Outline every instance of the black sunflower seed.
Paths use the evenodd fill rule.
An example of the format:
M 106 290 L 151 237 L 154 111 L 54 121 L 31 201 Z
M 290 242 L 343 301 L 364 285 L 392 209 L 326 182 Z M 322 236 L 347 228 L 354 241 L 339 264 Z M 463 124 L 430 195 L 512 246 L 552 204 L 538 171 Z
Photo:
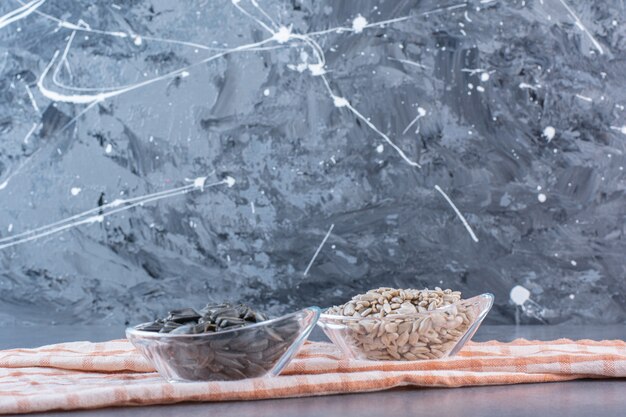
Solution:
M 192 308 L 185 308 L 181 309 L 171 310 L 166 318 L 166 320 L 184 324 L 189 322 L 196 321 L 202 317 L 201 315 Z
M 267 316 L 243 304 L 234 305 L 227 303 L 207 304 L 201 311 L 190 308 L 171 310 L 166 318 L 142 325 L 136 329 L 153 332 L 192 335 L 186 338 L 168 338 L 155 346 L 157 354 L 167 359 L 168 365 L 178 378 L 189 380 L 231 380 L 258 377 L 264 375 L 273 368 L 282 355 L 286 352 L 298 336 L 299 324 L 294 320 L 281 321 L 270 326 L 258 326 L 252 329 L 240 330 L 247 326 L 268 320 Z M 203 337 L 208 333 L 215 333 L 209 338 Z

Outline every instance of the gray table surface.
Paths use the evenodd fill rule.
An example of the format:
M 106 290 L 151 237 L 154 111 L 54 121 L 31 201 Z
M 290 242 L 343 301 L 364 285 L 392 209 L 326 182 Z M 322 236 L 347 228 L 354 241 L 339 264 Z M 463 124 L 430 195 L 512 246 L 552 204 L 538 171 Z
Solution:
M 190 403 L 173 405 L 124 408 L 111 408 L 87 411 L 44 413 L 51 416 L 71 415 L 78 417 L 160 416 L 263 417 L 289 416 L 310 417 L 356 416 L 360 417 L 381 416 L 492 416 L 581 416 L 624 417 L 626 413 L 626 379 L 608 380 L 582 380 L 567 382 L 502 386 L 428 389 L 420 388 L 396 389 L 382 392 L 318 397 L 242 402 L 208 403 Z M 100 341 L 123 337 L 123 329 L 99 326 L 89 327 L 56 326 L 52 327 L 0 327 L 0 349 L 19 347 L 32 347 L 59 342 L 81 340 Z M 493 340 L 509 341 L 521 337 L 532 339 L 547 340 L 563 337 L 578 339 L 585 338 L 597 340 L 626 338 L 626 325 L 573 326 L 561 325 L 557 326 L 482 326 L 474 338 L 478 341 Z M 323 335 L 316 331 L 312 336 L 312 340 L 323 340 Z

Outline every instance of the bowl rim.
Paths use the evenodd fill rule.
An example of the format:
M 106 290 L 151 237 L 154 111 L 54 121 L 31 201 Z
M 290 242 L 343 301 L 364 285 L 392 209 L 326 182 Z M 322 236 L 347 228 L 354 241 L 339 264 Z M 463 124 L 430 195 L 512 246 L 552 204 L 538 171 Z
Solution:
M 203 337 L 210 337 L 227 334 L 238 331 L 244 331 L 248 329 L 256 328 L 275 323 L 284 319 L 286 319 L 306 311 L 311 311 L 319 317 L 321 314 L 321 308 L 317 306 L 309 306 L 293 312 L 274 318 L 260 322 L 244 326 L 217 332 L 207 332 L 195 334 L 177 334 L 153 332 L 136 329 L 136 327 L 145 324 L 152 323 L 148 322 L 140 323 L 126 328 L 125 333 L 127 337 L 130 335 L 147 338 L 172 338 L 174 339 L 179 338 L 181 339 Z
M 496 297 L 491 293 L 486 293 L 481 294 L 465 299 L 461 299 L 454 303 L 425 312 L 421 312 L 410 314 L 394 314 L 383 317 L 370 317 L 372 316 L 360 317 L 347 316 L 323 313 L 331 307 L 329 307 L 323 310 L 319 317 L 319 321 L 326 320 L 360 321 L 363 320 L 388 320 L 424 317 L 436 312 L 444 312 L 464 302 L 467 302 L 476 299 L 488 299 L 491 305 Z

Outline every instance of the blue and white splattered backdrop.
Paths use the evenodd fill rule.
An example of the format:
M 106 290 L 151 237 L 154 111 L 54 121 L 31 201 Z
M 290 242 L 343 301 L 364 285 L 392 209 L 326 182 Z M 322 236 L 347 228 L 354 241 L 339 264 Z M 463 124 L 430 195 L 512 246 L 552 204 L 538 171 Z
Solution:
M 491 322 L 621 322 L 626 320 L 625 160 L 626 120 L 626 7 L 622 0 L 603 1 L 545 0 L 402 1 L 136 0 L 131 1 L 3 0 L 0 11 L 0 322 L 138 322 L 175 305 L 201 305 L 208 300 L 246 301 L 276 314 L 304 305 L 330 305 L 372 287 L 451 287 L 470 295 L 490 291 L 498 297 Z

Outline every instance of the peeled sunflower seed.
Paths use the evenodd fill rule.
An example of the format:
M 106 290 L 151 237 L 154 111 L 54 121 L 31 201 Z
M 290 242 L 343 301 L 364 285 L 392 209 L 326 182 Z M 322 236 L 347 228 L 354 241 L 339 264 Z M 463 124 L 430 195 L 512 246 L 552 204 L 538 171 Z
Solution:
M 434 290 L 397 289 L 385 287 L 371 290 L 364 294 L 357 295 L 345 304 L 329 308 L 326 313 L 330 315 L 362 318 L 362 320 L 335 320 L 346 328 L 348 342 L 367 359 L 378 360 L 408 360 L 440 358 L 450 352 L 475 319 L 475 310 L 468 304 L 461 301 L 461 292 L 438 288 Z

